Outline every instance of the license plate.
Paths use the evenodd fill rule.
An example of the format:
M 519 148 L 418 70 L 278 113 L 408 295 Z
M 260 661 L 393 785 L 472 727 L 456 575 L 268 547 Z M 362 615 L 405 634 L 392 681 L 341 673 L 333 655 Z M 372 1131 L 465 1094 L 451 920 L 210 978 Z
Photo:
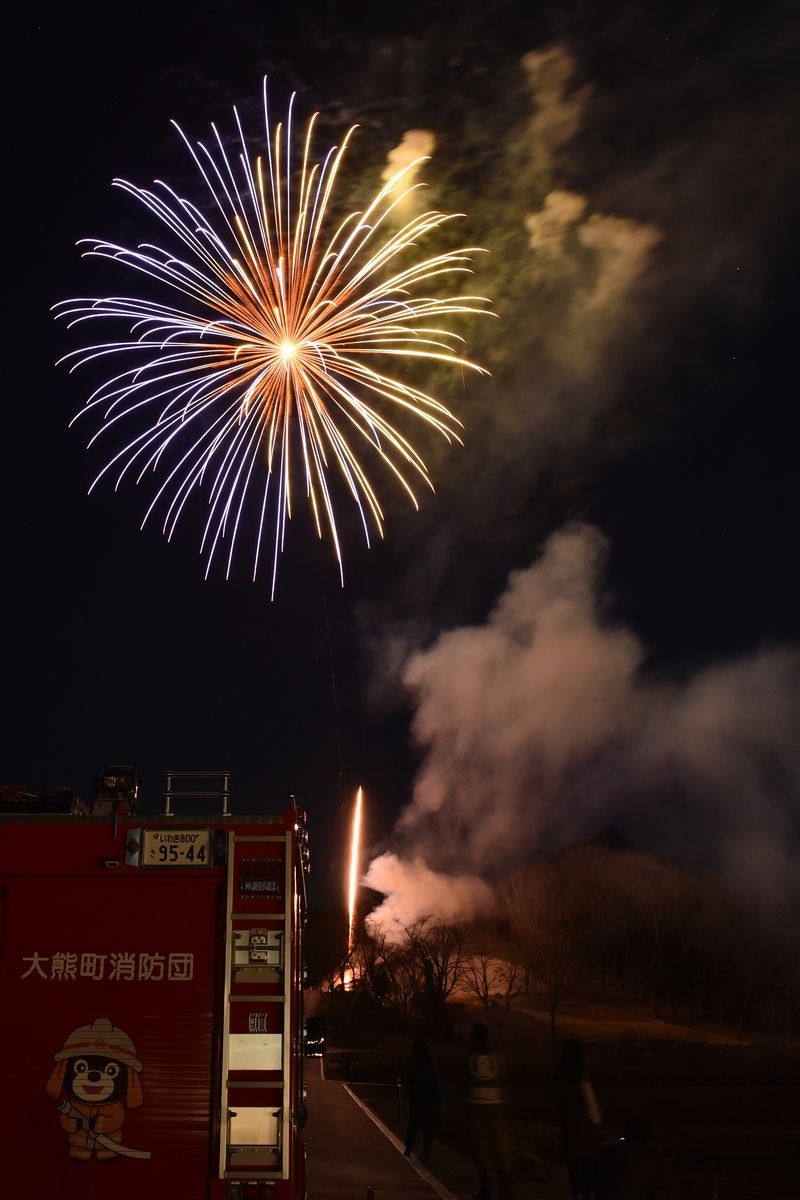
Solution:
M 142 866 L 176 867 L 211 867 L 211 830 L 189 830 L 145 829 L 143 833 L 143 841 L 141 861 Z

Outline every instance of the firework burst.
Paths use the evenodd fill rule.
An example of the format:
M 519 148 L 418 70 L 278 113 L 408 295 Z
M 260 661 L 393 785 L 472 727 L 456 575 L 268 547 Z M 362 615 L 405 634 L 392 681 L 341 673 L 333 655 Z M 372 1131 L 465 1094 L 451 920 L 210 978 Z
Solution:
M 371 528 L 382 537 L 384 513 L 361 456 L 367 449 L 392 473 L 417 508 L 413 479 L 433 487 L 423 458 L 393 422 L 408 413 L 449 440 L 458 439 L 459 422 L 444 405 L 395 373 L 405 360 L 433 360 L 484 373 L 456 351 L 462 338 L 440 325 L 441 317 L 486 312 L 487 300 L 469 294 L 446 298 L 423 293 L 438 277 L 470 271 L 470 247 L 414 261 L 413 248 L 453 217 L 429 210 L 398 226 L 397 209 L 412 188 L 406 179 L 421 161 L 410 164 L 386 183 L 363 211 L 352 212 L 338 223 L 331 217 L 336 179 L 355 126 L 321 161 L 311 162 L 315 116 L 309 121 L 299 154 L 293 149 L 292 102 L 286 123 L 271 129 L 265 80 L 263 95 L 266 156 L 250 154 L 236 108 L 236 152 L 228 152 L 214 124 L 210 144 L 193 144 L 173 121 L 204 182 L 211 216 L 158 180 L 149 191 L 117 178 L 114 183 L 146 207 L 170 233 L 166 246 L 142 243 L 134 249 L 95 239 L 84 240 L 84 255 L 111 259 L 181 294 L 180 307 L 128 296 L 69 300 L 54 307 L 72 325 L 113 322 L 122 335 L 66 354 L 72 369 L 99 360 L 124 366 L 94 390 L 77 417 L 92 413 L 99 425 L 89 445 L 103 435 L 119 435 L 114 452 L 89 489 L 108 475 L 116 480 L 156 478 L 142 525 L 158 510 L 164 533 L 170 539 L 193 491 L 202 489 L 209 505 L 201 542 L 208 576 L 216 557 L 225 557 L 228 576 L 241 529 L 256 530 L 250 552 L 255 579 L 265 540 L 272 544 L 272 593 L 295 490 L 302 485 L 319 533 L 331 535 L 341 573 L 342 553 L 334 506 L 334 477 L 338 475 L 357 506 L 368 545 Z

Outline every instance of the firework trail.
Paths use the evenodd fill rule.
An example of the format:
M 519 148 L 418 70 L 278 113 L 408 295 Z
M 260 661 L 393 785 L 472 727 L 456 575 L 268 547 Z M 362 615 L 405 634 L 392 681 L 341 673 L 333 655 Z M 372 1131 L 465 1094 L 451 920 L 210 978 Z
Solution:
M 302 483 L 320 537 L 329 532 L 342 573 L 342 555 L 334 508 L 335 476 L 356 503 L 368 546 L 371 528 L 383 536 L 383 510 L 360 456 L 365 443 L 404 488 L 416 508 L 415 477 L 432 487 L 424 460 L 392 420 L 410 414 L 449 439 L 458 440 L 458 421 L 442 403 L 394 373 L 405 360 L 433 360 L 486 373 L 456 352 L 462 337 L 440 326 L 441 317 L 486 312 L 488 300 L 468 294 L 443 298 L 424 293 L 443 276 L 470 272 L 472 246 L 411 262 L 410 250 L 453 218 L 433 210 L 418 214 L 398 229 L 396 209 L 413 188 L 403 180 L 422 160 L 409 164 L 382 187 L 365 209 L 334 221 L 335 183 L 354 128 L 321 161 L 311 162 L 315 115 L 309 120 L 299 155 L 293 147 L 291 102 L 286 123 L 271 128 L 265 79 L 263 93 L 266 157 L 250 154 L 236 108 L 236 151 L 228 153 L 214 124 L 210 144 L 193 144 L 173 121 L 202 178 L 210 215 L 159 180 L 150 191 L 118 178 L 113 183 L 142 203 L 170 234 L 167 247 L 145 242 L 134 249 L 91 238 L 83 255 L 111 259 L 180 294 L 180 307 L 141 297 L 78 298 L 57 304 L 54 311 L 72 326 L 95 321 L 115 323 L 115 338 L 68 353 L 71 369 L 99 360 L 124 366 L 92 392 L 78 416 L 91 413 L 100 425 L 92 439 L 129 431 L 89 489 L 109 474 L 118 489 L 124 479 L 155 475 L 155 490 L 142 525 L 159 509 L 164 534 L 170 539 L 194 489 L 203 489 L 209 507 L 200 546 L 207 560 L 206 577 L 225 542 L 226 577 L 230 574 L 237 534 L 253 528 L 252 571 L 255 580 L 265 539 L 272 542 L 272 595 L 295 490 Z
M 351 848 L 349 874 L 348 901 L 348 954 L 352 951 L 355 941 L 355 912 L 360 850 L 360 840 L 363 798 L 363 790 L 359 787 L 356 801 L 351 834 Z

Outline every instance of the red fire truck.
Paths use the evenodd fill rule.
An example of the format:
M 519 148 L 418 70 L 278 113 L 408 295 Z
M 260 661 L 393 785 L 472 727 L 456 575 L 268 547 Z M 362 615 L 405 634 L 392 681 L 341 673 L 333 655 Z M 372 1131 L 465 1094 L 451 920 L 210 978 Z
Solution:
M 0 1194 L 41 1200 L 221 1200 L 293 1200 L 304 1195 L 302 1039 L 302 947 L 307 849 L 304 815 L 293 802 L 280 816 L 232 816 L 229 809 L 229 776 L 221 772 L 221 787 L 210 792 L 197 774 L 174 773 L 167 777 L 164 811 L 155 817 L 136 816 L 136 778 L 128 768 L 105 771 L 91 809 L 65 790 L 59 800 L 6 793 L 0 814 Z M 198 817 L 175 814 L 174 805 L 213 794 L 221 797 L 220 813 Z

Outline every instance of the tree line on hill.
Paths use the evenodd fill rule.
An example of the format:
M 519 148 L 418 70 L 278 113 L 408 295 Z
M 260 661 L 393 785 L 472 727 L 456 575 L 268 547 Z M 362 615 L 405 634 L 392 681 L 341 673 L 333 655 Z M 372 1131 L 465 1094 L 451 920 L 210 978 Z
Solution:
M 393 937 L 360 922 L 356 944 L 348 951 L 346 923 L 338 912 L 312 918 L 308 937 L 310 981 L 322 985 L 332 1004 L 346 989 L 366 993 L 376 1003 L 413 1015 L 441 1016 L 447 999 L 466 992 L 486 1008 L 517 1003 L 534 1004 L 549 1014 L 553 1036 L 557 1031 L 557 1016 L 571 1000 L 608 999 L 646 1004 L 654 1018 L 708 1019 L 737 1029 L 776 1032 L 797 1031 L 800 1008 L 800 962 L 797 925 L 786 911 L 755 909 L 714 874 L 667 863 L 648 851 L 588 843 L 523 867 L 497 884 L 497 910 L 478 923 L 445 923 L 425 916 Z

